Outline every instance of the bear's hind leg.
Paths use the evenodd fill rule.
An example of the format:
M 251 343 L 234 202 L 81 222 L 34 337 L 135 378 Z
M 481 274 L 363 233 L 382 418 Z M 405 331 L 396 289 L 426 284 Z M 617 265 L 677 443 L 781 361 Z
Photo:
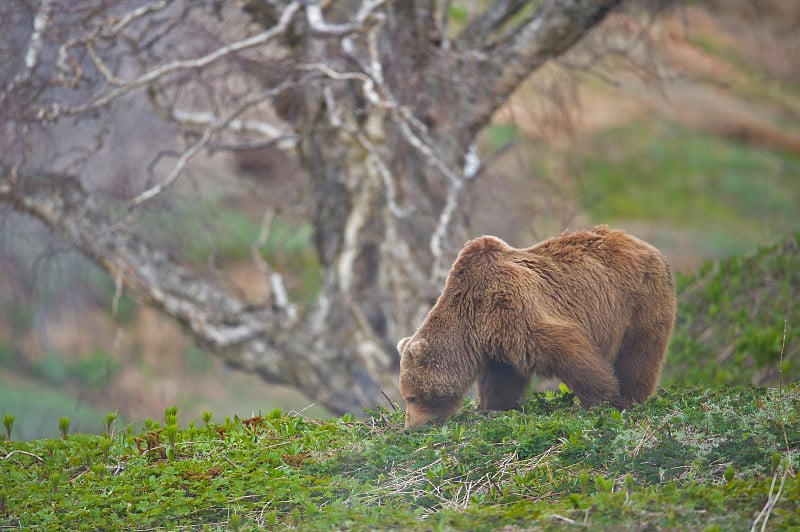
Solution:
M 657 386 L 670 332 L 667 324 L 663 327 L 649 331 L 643 330 L 630 330 L 626 333 L 615 361 L 615 370 L 620 386 L 620 392 L 623 398 L 630 402 L 643 402 L 654 392 Z
M 530 376 L 521 375 L 516 369 L 509 365 L 500 362 L 490 361 L 480 374 L 478 379 L 479 407 L 482 411 L 500 410 L 509 410 L 515 408 L 519 400 L 527 390 L 531 380 Z

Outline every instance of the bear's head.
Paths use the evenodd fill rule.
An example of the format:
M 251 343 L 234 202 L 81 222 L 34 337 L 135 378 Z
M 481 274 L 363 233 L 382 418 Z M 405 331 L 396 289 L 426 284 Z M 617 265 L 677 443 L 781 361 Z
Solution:
M 425 338 L 408 337 L 400 341 L 397 347 L 401 356 L 400 367 L 400 392 L 406 404 L 406 421 L 405 426 L 406 430 L 434 421 L 442 421 L 454 414 L 462 403 L 465 391 L 454 382 L 446 367 L 442 366 L 441 361 Z

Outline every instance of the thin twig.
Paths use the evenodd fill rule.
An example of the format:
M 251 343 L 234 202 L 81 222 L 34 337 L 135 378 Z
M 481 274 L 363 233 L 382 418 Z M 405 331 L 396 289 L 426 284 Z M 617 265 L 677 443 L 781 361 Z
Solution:
M 255 241 L 251 246 L 251 257 L 258 270 L 265 276 L 269 275 L 271 269 L 267 263 L 261 255 L 260 249 L 265 246 L 269 238 L 271 225 L 276 213 L 274 208 L 267 208 L 262 217 L 261 225 L 259 234 Z
M 291 133 L 282 130 L 267 122 L 249 119 L 232 119 L 227 124 L 227 130 L 239 133 L 246 133 L 259 135 L 265 137 L 272 143 L 278 143 L 280 148 L 286 150 L 294 148 L 297 142 L 297 136 Z M 181 125 L 192 127 L 208 127 L 220 122 L 219 118 L 212 113 L 203 111 L 187 111 L 175 108 L 171 113 L 164 113 L 169 119 Z M 249 145 L 246 149 L 253 149 Z
M 1 460 L 5 460 L 9 458 L 13 455 L 18 453 L 26 455 L 35 458 L 40 461 L 44 463 L 44 459 L 37 455 L 26 451 L 20 450 L 14 450 L 9 453 L 0 459 Z
M 202 148 L 207 144 L 213 133 L 220 127 L 213 127 L 205 130 L 203 134 L 199 140 L 181 154 L 171 172 L 164 181 L 146 190 L 129 202 L 130 207 L 137 206 L 153 198 L 172 186 L 181 175 L 185 166 L 189 160 L 199 153 Z
M 238 469 L 241 467 L 240 466 L 232 461 L 227 455 L 223 454 L 221 455 L 223 459 L 236 469 Z
M 329 23 L 325 21 L 321 8 L 317 0 L 306 0 L 303 2 L 305 8 L 307 21 L 312 31 L 319 34 L 334 36 L 342 36 L 359 30 L 367 19 L 375 9 L 385 3 L 385 0 L 367 0 L 362 3 L 357 12 L 354 23 L 344 24 L 339 24 Z
M 558 514 L 552 514 L 550 517 L 553 519 L 559 520 L 572 525 L 576 525 L 580 523 L 574 520 Z
M 399 405 L 391 400 L 384 390 L 380 390 L 380 392 L 395 412 L 400 410 Z
M 117 319 L 118 317 L 119 302 L 121 298 L 123 289 L 124 273 L 124 266 L 119 264 L 115 278 L 115 290 L 112 301 L 112 316 Z

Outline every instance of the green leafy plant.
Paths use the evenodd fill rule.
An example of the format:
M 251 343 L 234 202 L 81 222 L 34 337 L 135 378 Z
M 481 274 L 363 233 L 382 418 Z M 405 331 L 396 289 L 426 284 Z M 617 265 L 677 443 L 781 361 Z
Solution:
M 172 425 L 177 425 L 177 420 L 178 406 L 172 406 L 165 409 L 164 420 L 165 426 Z
M 726 483 L 730 484 L 733 480 L 735 476 L 735 469 L 730 464 L 725 470 L 723 474 Z
M 11 442 L 11 436 L 14 423 L 17 417 L 7 412 L 3 418 L 3 424 L 5 428 L 6 432 L 6 439 Z
M 58 424 L 59 432 L 62 439 L 67 439 L 69 431 L 70 425 L 70 419 L 67 417 L 60 417 Z
M 107 436 L 112 436 L 112 427 L 114 423 L 117 418 L 118 414 L 117 412 L 107 412 L 105 415 L 105 421 L 104 419 L 105 427 L 105 432 Z

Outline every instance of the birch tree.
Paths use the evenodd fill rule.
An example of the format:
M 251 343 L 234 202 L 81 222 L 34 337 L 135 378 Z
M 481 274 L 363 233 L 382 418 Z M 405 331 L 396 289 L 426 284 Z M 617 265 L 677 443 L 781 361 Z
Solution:
M 98 265 L 130 293 L 182 325 L 194 340 L 233 366 L 260 375 L 265 381 L 292 385 L 335 412 L 356 411 L 381 401 L 381 391 L 396 398 L 397 339 L 412 333 L 436 298 L 452 260 L 467 238 L 472 185 L 480 177 L 481 163 L 475 145 L 476 136 L 517 87 L 545 63 L 563 55 L 618 6 L 620 0 L 499 0 L 485 2 L 358 0 L 247 0 L 231 3 L 209 0 L 85 0 L 24 0 L 2 3 L 0 15 L 0 204 L 40 220 L 50 231 Z M 137 230 L 136 218 L 175 188 L 199 154 L 274 145 L 295 157 L 309 177 L 308 198 L 314 230 L 313 242 L 322 270 L 321 290 L 313 303 L 302 307 L 288 300 L 281 272 L 263 268 L 272 288 L 269 300 L 255 306 L 184 265 Z M 146 105 L 172 143 L 141 160 L 159 169 L 150 182 L 129 184 L 123 208 L 100 193 L 102 181 L 121 171 L 112 165 L 92 168 L 91 161 L 108 148 L 103 141 L 121 111 L 132 104 Z

